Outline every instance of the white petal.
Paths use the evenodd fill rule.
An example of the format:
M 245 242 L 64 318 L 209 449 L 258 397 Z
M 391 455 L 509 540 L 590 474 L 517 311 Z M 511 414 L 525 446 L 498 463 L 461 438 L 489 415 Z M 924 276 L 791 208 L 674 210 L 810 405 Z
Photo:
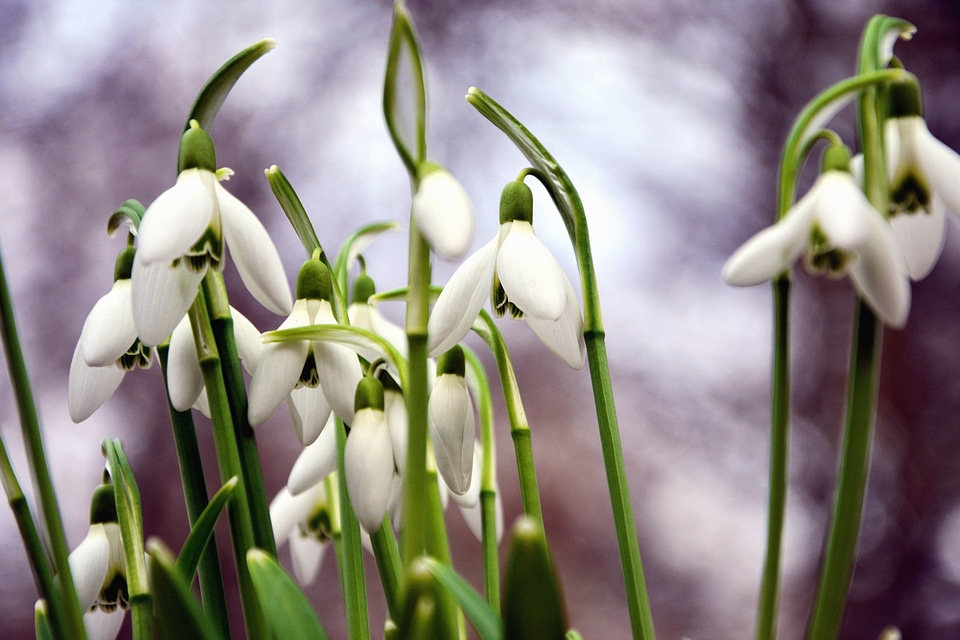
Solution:
M 302 445 L 309 445 L 315 441 L 330 418 L 332 409 L 324 394 L 322 387 L 318 386 L 313 388 L 305 387 L 296 388 L 291 391 L 288 398 L 288 407 L 295 432 Z
M 363 376 L 363 372 L 356 354 L 352 351 L 338 344 L 313 342 L 313 350 L 319 379 L 324 395 L 335 413 L 347 424 L 352 424 L 354 417 L 354 407 L 356 388 Z
M 288 476 L 287 487 L 291 494 L 297 495 L 310 490 L 336 469 L 337 458 L 336 437 L 336 429 L 332 417 L 313 443 L 305 447 L 296 460 Z
M 313 492 L 305 492 L 299 495 L 291 495 L 287 487 L 283 487 L 270 503 L 269 510 L 274 537 L 278 546 L 285 542 L 289 536 L 297 530 L 298 523 L 308 517 L 314 500 Z
M 293 303 L 287 278 L 277 250 L 263 225 L 249 208 L 216 182 L 215 188 L 222 221 L 225 240 L 243 282 L 252 295 L 263 305 L 278 315 L 286 315 L 290 313 Z
M 263 424 L 290 393 L 299 381 L 309 349 L 309 343 L 304 341 L 270 343 L 265 345 L 259 359 L 256 370 L 252 377 L 249 394 L 248 420 L 253 427 Z M 297 300 L 291 315 L 280 325 L 281 329 L 303 326 L 310 324 L 306 300 Z
M 932 189 L 941 197 L 949 210 L 956 216 L 960 216 L 960 155 L 931 135 L 923 120 L 918 118 L 916 137 L 917 150 L 923 170 L 930 181 Z
M 305 535 L 295 532 L 290 538 L 290 551 L 294 575 L 298 583 L 302 586 L 306 586 L 312 584 L 318 574 L 327 545 L 321 542 L 315 537 L 311 535 Z
M 192 272 L 182 264 L 174 269 L 165 262 L 147 264 L 141 260 L 139 250 L 134 261 L 132 277 L 132 311 L 137 333 L 144 345 L 156 346 L 165 340 L 190 307 L 196 297 L 198 287 L 204 274 Z
M 809 193 L 798 201 L 780 222 L 758 232 L 737 249 L 724 265 L 722 272 L 723 279 L 731 285 L 740 286 L 751 286 L 768 281 L 789 269 L 808 246 L 815 201 Z
M 85 538 L 69 555 L 68 560 L 71 574 L 75 583 L 79 602 L 85 610 L 95 603 L 101 589 L 107 571 L 109 559 L 109 543 L 103 524 L 91 525 Z
M 202 374 L 189 318 L 185 315 L 172 332 L 169 345 L 168 356 L 167 382 L 170 401 L 174 408 L 181 412 L 189 410 L 197 400 L 204 386 Z
M 526 315 L 524 319 L 541 341 L 568 366 L 576 370 L 582 368 L 586 353 L 583 331 L 583 318 L 576 295 L 570 282 L 566 280 L 566 305 L 563 313 L 560 318 L 554 321 L 537 318 L 531 315 Z
M 352 325 L 372 331 L 382 337 L 402 354 L 406 358 L 407 346 L 407 338 L 404 329 L 383 316 L 375 305 L 363 303 L 352 303 L 348 309 L 348 316 Z
M 428 355 L 434 357 L 448 350 L 462 340 L 472 325 L 489 294 L 497 257 L 498 237 L 490 241 L 460 265 L 443 288 L 431 313 L 428 324 Z
M 438 377 L 428 402 L 428 422 L 436 459 L 437 469 L 451 491 L 461 495 L 469 489 L 474 456 L 473 452 L 476 427 L 474 411 L 465 380 L 453 374 L 443 374 Z
M 465 522 L 478 541 L 482 541 L 483 532 L 482 513 L 481 505 L 479 503 L 471 507 L 464 507 L 458 505 Z M 499 491 L 495 495 L 494 506 L 495 528 L 496 541 L 499 543 L 502 537 L 503 531 L 503 509 L 501 495 Z
M 827 239 L 831 247 L 847 250 L 856 250 L 866 239 L 870 232 L 869 212 L 865 216 L 864 212 L 873 208 L 854 180 L 851 174 L 839 171 L 827 171 L 818 178 L 811 191 L 816 193 L 817 200 L 815 218 L 817 223 Z
M 263 345 L 260 333 L 250 320 L 234 308 L 230 306 L 231 316 L 233 320 L 235 340 L 240 360 L 247 372 L 252 374 L 255 370 Z
M 402 393 L 395 391 L 384 390 L 384 411 L 389 428 L 396 467 L 402 477 L 405 468 L 407 452 L 408 432 L 408 415 Z
M 455 259 L 464 255 L 469 248 L 472 239 L 474 222 L 471 204 L 468 196 L 458 181 L 446 170 L 436 170 L 426 175 L 420 183 L 413 199 L 412 210 L 414 219 L 419 230 L 437 254 L 448 259 Z
M 853 282 L 866 301 L 885 323 L 896 328 L 902 327 L 906 322 L 910 306 L 910 287 L 905 264 L 888 223 L 877 213 L 871 220 L 872 228 L 870 238 L 860 248 L 857 262 L 851 266 L 850 272 Z
M 92 367 L 100 367 L 115 363 L 133 345 L 137 338 L 137 332 L 133 321 L 130 278 L 114 281 L 111 291 L 99 299 L 88 315 L 84 323 L 80 338 L 85 362 Z
M 471 471 L 471 477 L 468 490 L 461 494 L 454 492 L 451 496 L 452 499 L 459 507 L 468 509 L 475 506 L 479 503 L 481 489 L 482 457 L 483 455 L 481 443 L 475 441 L 473 451 L 473 461 Z
M 84 421 L 111 396 L 121 383 L 125 374 L 123 369 L 113 364 L 102 367 L 91 367 L 85 364 L 79 342 L 74 352 L 70 367 L 69 377 L 68 408 L 71 419 L 76 423 Z
M 890 218 L 889 222 L 905 260 L 910 278 L 916 281 L 925 278 L 933 268 L 941 254 L 946 235 L 946 217 L 943 202 L 935 192 L 930 212 L 920 211 L 912 214 L 898 213 Z
M 83 617 L 83 620 L 88 640 L 114 640 L 118 635 L 125 617 L 125 610 L 118 607 L 116 610 L 109 612 L 99 609 L 85 613 Z
M 162 193 L 146 210 L 138 229 L 137 258 L 146 264 L 161 263 L 168 264 L 188 251 L 197 241 L 209 226 L 215 210 L 214 193 L 214 176 L 212 172 L 200 169 L 189 169 L 180 173 L 174 186 Z
M 563 311 L 565 303 L 564 281 L 566 277 L 553 255 L 534 234 L 532 225 L 526 222 L 514 221 L 500 247 L 497 259 L 497 273 L 508 299 L 526 314 L 553 320 L 559 318 Z
M 367 532 L 376 532 L 380 527 L 386 512 L 394 472 L 393 453 L 391 448 L 389 431 L 382 412 L 370 408 L 358 411 L 346 442 L 344 463 L 348 494 L 360 523 Z

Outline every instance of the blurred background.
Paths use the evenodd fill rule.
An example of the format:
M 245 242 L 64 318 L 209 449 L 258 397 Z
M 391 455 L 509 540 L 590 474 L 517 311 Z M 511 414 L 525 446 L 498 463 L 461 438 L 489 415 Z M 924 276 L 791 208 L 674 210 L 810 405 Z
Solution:
M 455 172 L 473 197 L 477 218 L 476 248 L 496 233 L 499 190 L 526 165 L 517 150 L 462 99 L 474 84 L 506 106 L 543 141 L 578 186 L 590 223 L 633 501 L 658 638 L 734 639 L 752 636 L 765 530 L 771 298 L 769 286 L 737 291 L 720 281 L 720 266 L 738 245 L 773 219 L 778 154 L 794 116 L 818 91 L 853 72 L 859 34 L 870 15 L 881 11 L 913 21 L 919 33 L 895 51 L 922 82 L 930 131 L 960 149 L 960 8 L 950 0 L 800 0 L 790 1 L 488 0 L 465 3 L 409 0 L 428 65 L 429 155 Z M 127 197 L 148 203 L 174 182 L 179 131 L 199 87 L 224 60 L 261 37 L 276 38 L 278 47 L 243 75 L 212 128 L 220 164 L 236 170 L 228 188 L 256 211 L 270 230 L 292 280 L 305 256 L 261 173 L 277 163 L 298 190 L 325 246 L 333 252 L 358 224 L 408 217 L 410 187 L 383 123 L 380 100 L 392 3 L 339 1 L 211 2 L 100 0 L 3 0 L 0 14 L 0 239 L 72 547 L 86 534 L 89 497 L 102 475 L 101 438 L 122 438 L 144 494 L 146 529 L 176 550 L 186 537 L 186 519 L 158 367 L 127 376 L 119 392 L 85 423 L 74 426 L 66 412 L 67 371 L 82 322 L 97 299 L 109 290 L 120 239 L 105 235 L 106 218 Z M 909 324 L 885 335 L 878 424 L 861 549 L 842 638 L 872 639 L 892 623 L 910 640 L 960 638 L 960 233 L 952 220 L 943 257 L 929 278 L 915 285 Z M 630 631 L 587 373 L 566 370 L 521 323 L 503 320 L 532 427 L 548 534 L 568 599 L 570 622 L 589 639 L 627 638 Z M 794 282 L 793 343 L 794 405 L 781 638 L 801 638 L 809 609 L 834 483 L 853 299 L 848 280 L 812 279 L 799 272 Z M 34 586 L 12 515 L 0 508 L 0 638 L 32 638 Z M 282 409 L 257 432 L 269 495 L 281 489 L 300 447 Z M 404 284 L 406 236 L 400 232 L 371 246 L 365 257 L 380 290 Z M 345 635 L 333 561 L 308 591 L 333 638 Z M 499 468 L 508 524 L 520 511 L 513 454 L 502 404 L 498 402 Z M 575 263 L 561 222 L 538 190 L 537 230 L 573 278 Z M 453 509 L 449 518 L 459 569 L 479 586 L 479 547 Z M 27 476 L 12 395 L 0 392 L 0 427 L 25 481 Z M 253 303 L 228 265 L 232 302 L 265 331 L 281 321 Z M 209 430 L 199 423 L 212 486 L 218 484 Z M 853 114 L 846 110 L 835 126 L 852 144 Z M 444 282 L 456 265 L 437 262 L 434 281 Z M 375 603 L 371 627 L 383 623 L 383 606 Z M 402 310 L 386 305 L 383 311 L 399 320 Z

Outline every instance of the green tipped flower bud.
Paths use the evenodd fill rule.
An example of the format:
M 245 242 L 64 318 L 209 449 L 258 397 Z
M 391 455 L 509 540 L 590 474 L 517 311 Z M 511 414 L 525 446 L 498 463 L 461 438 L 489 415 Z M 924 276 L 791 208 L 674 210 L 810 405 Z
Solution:
M 500 224 L 519 220 L 533 223 L 533 195 L 529 187 L 523 181 L 517 180 L 507 184 L 502 191 L 500 203 Z
M 369 298 L 376 293 L 376 288 L 373 279 L 365 273 L 361 273 L 356 279 L 354 283 L 353 294 L 353 303 L 367 304 Z
M 829 171 L 841 171 L 846 173 L 850 173 L 850 167 L 851 155 L 850 150 L 846 145 L 840 144 L 831 144 L 825 151 L 822 159 L 821 168 L 821 172 L 825 173 Z
M 384 393 L 382 384 L 376 378 L 368 377 L 363 377 L 358 384 L 355 395 L 355 413 L 363 409 L 371 408 L 376 410 L 383 411 L 384 407 Z
M 429 567 L 421 560 L 415 560 L 406 571 L 403 605 L 397 623 L 398 629 L 397 638 L 404 640 L 431 640 L 435 639 L 450 640 L 457 637 L 455 619 L 450 615 L 451 611 L 444 601 L 447 597 L 443 588 L 430 571 Z
M 91 499 L 90 524 L 118 523 L 114 492 L 114 488 L 112 484 L 100 484 L 94 492 Z
M 301 267 L 297 277 L 296 294 L 297 299 L 316 299 L 332 301 L 332 284 L 330 271 L 324 263 L 318 260 L 307 260 Z
M 207 132 L 200 128 L 196 120 L 191 120 L 189 129 L 184 132 L 181 138 L 178 162 L 180 172 L 189 169 L 197 168 L 214 172 L 216 168 L 216 155 L 213 141 Z
M 922 116 L 923 112 L 921 95 L 919 85 L 914 78 L 900 82 L 889 84 L 885 95 L 887 114 L 888 118 L 896 118 L 914 116 Z
M 114 281 L 129 279 L 131 278 L 133 264 L 136 252 L 135 248 L 131 246 L 127 246 L 119 253 L 115 263 Z
M 456 345 L 440 356 L 437 361 L 436 373 L 438 377 L 444 374 L 453 374 L 461 378 L 465 376 L 465 362 L 463 350 L 460 345 Z
M 549 553 L 542 526 L 537 520 L 523 515 L 514 525 L 511 548 L 507 566 L 503 610 L 504 640 L 564 640 L 567 628 L 565 610 L 559 580 Z

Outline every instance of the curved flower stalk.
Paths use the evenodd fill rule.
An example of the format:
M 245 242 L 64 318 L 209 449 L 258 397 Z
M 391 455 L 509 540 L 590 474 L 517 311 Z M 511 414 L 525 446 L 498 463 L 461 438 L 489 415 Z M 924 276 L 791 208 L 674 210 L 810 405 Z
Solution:
M 332 411 L 349 425 L 354 419 L 353 400 L 357 384 L 363 375 L 356 353 L 341 345 L 322 341 L 298 340 L 283 342 L 272 342 L 264 346 L 250 385 L 248 416 L 250 424 L 255 427 L 263 423 L 286 398 L 295 430 L 302 444 L 309 444 L 317 438 Z M 331 276 L 328 268 L 319 260 L 310 259 L 302 265 L 297 284 L 297 300 L 289 317 L 280 325 L 279 330 L 318 324 L 336 324 L 332 306 Z
M 284 487 L 270 503 L 270 514 L 277 546 L 289 541 L 291 558 L 295 577 L 300 585 L 305 586 L 312 584 L 318 574 L 324 556 L 333 538 L 331 523 L 331 502 L 327 496 L 325 483 L 322 479 L 306 490 L 297 494 L 291 493 L 288 487 Z
M 110 291 L 98 300 L 86 318 L 71 363 L 69 377 L 68 409 L 71 419 L 77 423 L 84 421 L 112 395 L 122 381 L 126 372 L 134 368 L 149 368 L 152 362 L 152 349 L 140 341 L 133 319 L 131 287 L 131 272 L 136 249 L 127 246 L 118 256 L 115 269 L 115 281 Z
M 426 239 L 436 254 L 445 259 L 456 259 L 462 257 L 469 248 L 473 236 L 474 220 L 470 199 L 461 185 L 447 170 L 432 162 L 424 162 L 418 168 L 418 181 L 412 204 L 412 215 L 420 232 Z
M 500 228 L 497 236 L 464 262 L 451 277 L 438 298 L 429 319 L 428 330 L 428 354 L 435 356 L 446 351 L 463 339 L 476 319 L 488 296 L 492 296 L 494 311 L 501 316 L 508 311 L 512 317 L 525 319 L 530 327 L 545 345 L 573 369 L 581 369 L 585 358 L 585 346 L 583 336 L 583 319 L 573 287 L 554 257 L 534 235 L 532 222 L 533 210 L 532 192 L 521 180 L 510 182 L 503 190 L 500 207 Z
M 250 209 L 220 185 L 220 180 L 229 177 L 231 170 L 215 171 L 216 158 L 212 140 L 196 121 L 192 121 L 180 142 L 180 172 L 175 186 L 162 193 L 146 210 L 138 230 L 138 250 L 133 271 L 133 307 L 134 321 L 141 339 L 148 345 L 159 344 L 168 336 L 195 299 L 197 287 L 208 269 L 222 270 L 225 244 L 230 247 L 242 280 L 254 297 L 271 311 L 281 315 L 290 313 L 292 301 L 280 258 L 264 227 Z
M 384 413 L 384 398 L 382 384 L 374 378 L 364 377 L 357 386 L 356 393 L 355 415 L 344 451 L 344 472 L 346 476 L 348 494 L 360 524 L 368 533 L 373 534 L 379 529 L 386 514 L 394 475 L 394 462 L 389 430 Z
M 885 322 L 895 327 L 903 327 L 909 314 L 910 292 L 905 262 L 890 228 L 881 215 L 867 200 L 849 170 L 850 152 L 843 146 L 833 145 L 824 154 L 823 171 L 807 194 L 796 203 L 779 222 L 753 236 L 732 255 L 723 268 L 723 278 L 732 285 L 750 286 L 771 280 L 788 269 L 801 255 L 805 255 L 805 265 L 809 271 L 839 277 L 848 272 L 858 291 Z
M 932 270 L 942 251 L 946 230 L 946 209 L 960 216 L 960 156 L 931 134 L 922 115 L 922 107 L 919 86 L 914 78 L 888 86 L 888 118 L 884 124 L 890 184 L 890 224 L 903 251 L 910 277 L 914 280 L 921 280 Z

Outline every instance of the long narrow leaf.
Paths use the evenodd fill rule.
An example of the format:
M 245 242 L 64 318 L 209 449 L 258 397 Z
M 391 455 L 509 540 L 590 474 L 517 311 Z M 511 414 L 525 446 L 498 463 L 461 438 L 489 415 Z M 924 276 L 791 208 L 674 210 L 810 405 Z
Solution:
M 476 630 L 481 640 L 503 640 L 502 622 L 479 593 L 474 590 L 463 578 L 449 567 L 431 558 L 423 558 L 426 565 L 432 574 L 450 594 L 461 608 Z
M 275 638 L 282 640 L 324 640 L 328 638 L 310 602 L 292 579 L 270 555 L 258 549 L 251 549 L 247 554 L 247 562 L 252 581 L 265 618 Z
M 322 255 L 323 250 L 313 225 L 299 197 L 289 181 L 277 165 L 273 165 L 265 170 L 265 175 L 275 196 L 305 249 L 308 256 L 312 256 L 315 250 L 320 250 Z
M 176 567 L 182 577 L 189 582 L 191 582 L 199 564 L 202 554 L 213 534 L 216 523 L 224 507 L 232 496 L 239 479 L 235 475 L 223 485 L 216 493 L 204 509 L 191 530 L 176 561 Z
M 184 132 L 188 129 L 191 120 L 196 120 L 202 129 L 208 130 L 224 101 L 240 76 L 259 58 L 276 47 L 276 42 L 271 39 L 263 39 L 235 55 L 215 72 L 201 90 L 196 99 L 184 126 Z
M 199 603 L 191 591 L 190 587 L 177 569 L 170 553 L 158 541 L 151 539 L 147 545 L 151 559 L 149 571 L 151 584 L 155 601 L 156 614 L 163 637 L 169 640 L 181 640 L 187 638 L 194 640 L 222 640 L 204 614 Z

